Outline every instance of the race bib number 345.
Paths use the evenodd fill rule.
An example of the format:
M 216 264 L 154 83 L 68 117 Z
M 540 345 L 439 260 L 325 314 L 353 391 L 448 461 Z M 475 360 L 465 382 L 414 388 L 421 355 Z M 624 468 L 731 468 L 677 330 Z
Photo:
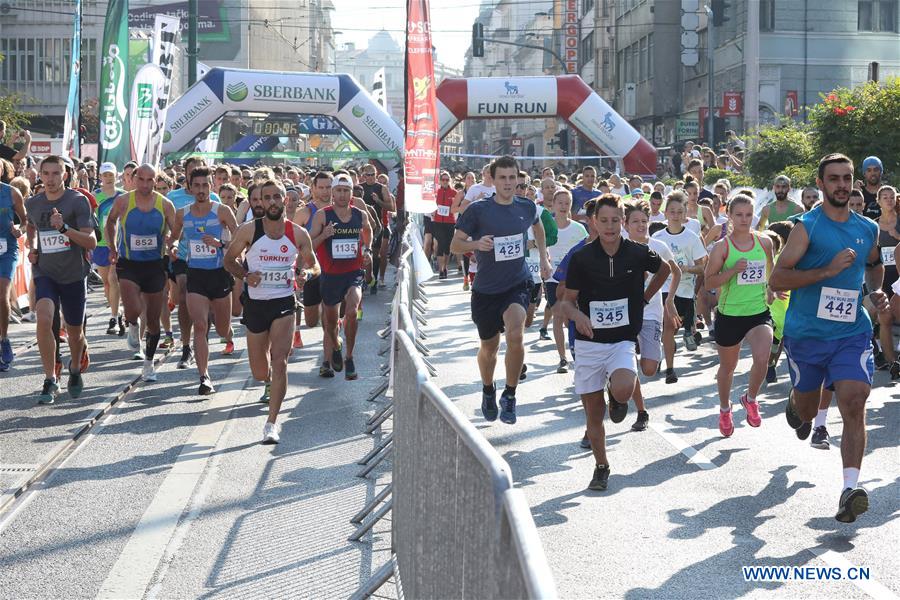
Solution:
M 821 291 L 817 314 L 817 317 L 836 322 L 851 323 L 855 322 L 858 302 L 860 293 L 858 290 L 850 290 L 835 288 L 823 287 Z
M 524 236 L 520 234 L 518 235 L 494 237 L 494 257 L 497 262 L 512 260 L 524 257 Z
M 598 329 L 614 328 L 626 326 L 630 324 L 628 308 L 628 298 L 607 301 L 593 301 L 589 302 L 590 318 L 593 328 Z

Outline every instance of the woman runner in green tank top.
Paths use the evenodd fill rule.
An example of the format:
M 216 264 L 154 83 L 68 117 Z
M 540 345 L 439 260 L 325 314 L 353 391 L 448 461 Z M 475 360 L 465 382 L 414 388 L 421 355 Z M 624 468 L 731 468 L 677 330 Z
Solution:
M 756 235 L 751 229 L 753 214 L 753 200 L 748 196 L 739 194 L 729 203 L 728 212 L 732 225 L 732 233 L 715 243 L 705 270 L 705 281 L 708 289 L 720 288 L 719 299 L 715 321 L 715 334 L 719 359 L 717 380 L 720 403 L 719 430 L 724 437 L 730 437 L 734 431 L 730 398 L 734 372 L 738 361 L 742 341 L 746 339 L 750 345 L 753 359 L 747 391 L 739 398 L 747 414 L 747 422 L 752 427 L 759 427 L 761 423 L 758 404 L 755 399 L 765 377 L 773 335 L 767 304 L 768 295 L 767 280 L 774 266 L 772 241 L 767 237 Z

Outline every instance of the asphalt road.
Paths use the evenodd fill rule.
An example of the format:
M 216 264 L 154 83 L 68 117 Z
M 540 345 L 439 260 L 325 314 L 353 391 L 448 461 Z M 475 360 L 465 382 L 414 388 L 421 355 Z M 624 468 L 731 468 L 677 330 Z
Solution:
M 509 462 L 516 485 L 526 494 L 562 598 L 730 598 L 741 597 L 818 598 L 895 597 L 900 595 L 900 524 L 900 456 L 897 436 L 900 414 L 897 390 L 880 371 L 868 407 L 868 445 L 860 481 L 870 492 L 871 509 L 852 525 L 842 524 L 833 519 L 842 485 L 840 456 L 841 418 L 834 406 L 827 421 L 833 444 L 829 451 L 814 449 L 788 429 L 783 414 L 789 383 L 785 363 L 779 366 L 779 382 L 764 388 L 760 398 L 763 423 L 758 430 L 748 427 L 737 399 L 745 387 L 749 361 L 745 354 L 738 367 L 734 394 L 736 431 L 730 439 L 721 438 L 717 428 L 716 355 L 713 343 L 706 340 L 696 352 L 676 351 L 677 384 L 668 385 L 658 376 L 643 385 L 653 427 L 639 434 L 629 430 L 636 414 L 633 403 L 623 424 L 607 423 L 607 441 L 612 472 L 607 492 L 587 491 L 593 468 L 592 455 L 578 446 L 584 430 L 583 409 L 573 389 L 573 373 L 556 374 L 557 356 L 552 341 L 538 341 L 538 324 L 526 331 L 528 378 L 518 386 L 518 424 L 486 423 L 479 414 L 481 386 L 476 365 L 477 334 L 469 316 L 468 293 L 462 291 L 461 278 L 427 283 L 429 299 L 429 346 L 439 373 L 437 382 Z M 742 566 L 841 567 L 845 576 L 850 565 L 869 569 L 868 581 L 785 581 L 761 583 L 744 581 Z M 503 384 L 502 360 L 496 374 L 499 389 Z

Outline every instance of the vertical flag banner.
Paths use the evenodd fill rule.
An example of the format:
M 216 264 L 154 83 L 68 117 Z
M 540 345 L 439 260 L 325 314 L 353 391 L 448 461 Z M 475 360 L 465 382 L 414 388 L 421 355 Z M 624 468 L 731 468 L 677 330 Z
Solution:
M 155 65 L 161 70 L 162 78 L 159 93 L 155 99 L 153 107 L 153 116 L 151 122 L 151 132 L 147 149 L 148 162 L 158 166 L 160 160 L 173 72 L 177 39 L 180 29 L 180 18 L 162 14 L 156 14 L 155 20 L 153 43 L 151 50 L 151 64 Z
M 80 69 L 81 29 L 82 21 L 81 0 L 75 0 L 75 14 L 70 73 L 69 91 L 64 120 L 63 141 L 63 154 L 67 156 L 80 156 L 80 136 L 78 115 L 80 114 Z
M 156 64 L 149 63 L 142 66 L 135 76 L 131 93 L 131 100 L 129 108 L 130 142 L 130 159 L 139 163 L 155 163 L 154 159 L 150 154 L 154 136 L 159 136 L 161 130 L 156 124 L 156 109 L 160 96 L 164 93 L 165 79 L 163 72 Z M 162 141 L 158 140 L 156 147 L 161 148 Z
M 407 7 L 406 52 L 406 90 L 405 115 L 406 124 L 404 166 L 405 209 L 410 212 L 427 213 L 436 210 L 435 196 L 439 163 L 439 140 L 436 95 L 436 83 L 434 79 L 433 51 L 428 0 L 408 0 Z
M 385 78 L 385 68 L 383 67 L 376 71 L 374 76 L 371 90 L 373 98 L 378 105 L 387 111 L 387 102 Z
M 99 96 L 100 100 L 99 111 L 100 131 L 99 162 L 113 162 L 120 168 L 130 160 L 130 135 L 127 117 L 127 97 L 129 33 L 128 24 L 128 0 L 109 0 L 101 49 L 102 61 Z

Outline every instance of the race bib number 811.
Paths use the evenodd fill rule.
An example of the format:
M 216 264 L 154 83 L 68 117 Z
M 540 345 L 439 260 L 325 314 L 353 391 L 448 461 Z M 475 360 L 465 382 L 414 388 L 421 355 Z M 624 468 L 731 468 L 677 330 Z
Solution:
M 823 287 L 820 294 L 817 317 L 832 321 L 847 323 L 853 323 L 856 319 L 857 306 L 860 292 L 857 290 L 848 290 L 836 288 Z

